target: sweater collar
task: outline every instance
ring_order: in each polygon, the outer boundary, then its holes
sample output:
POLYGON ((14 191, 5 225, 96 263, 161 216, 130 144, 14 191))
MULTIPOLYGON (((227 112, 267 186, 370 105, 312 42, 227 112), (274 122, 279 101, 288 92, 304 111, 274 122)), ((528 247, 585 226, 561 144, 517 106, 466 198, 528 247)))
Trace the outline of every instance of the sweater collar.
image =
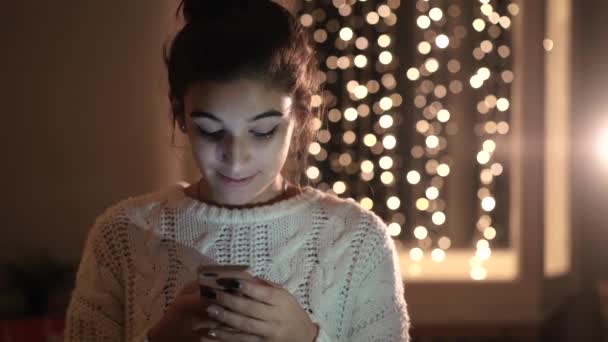
POLYGON ((287 216, 295 212, 303 210, 307 208, 323 193, 309 186, 303 187, 301 193, 291 197, 270 204, 240 209, 222 207, 203 202, 188 196, 184 191, 189 184, 185 182, 180 182, 169 187, 169 205, 175 208, 183 208, 189 214, 199 218, 202 220, 221 223, 240 223, 265 221, 287 216))

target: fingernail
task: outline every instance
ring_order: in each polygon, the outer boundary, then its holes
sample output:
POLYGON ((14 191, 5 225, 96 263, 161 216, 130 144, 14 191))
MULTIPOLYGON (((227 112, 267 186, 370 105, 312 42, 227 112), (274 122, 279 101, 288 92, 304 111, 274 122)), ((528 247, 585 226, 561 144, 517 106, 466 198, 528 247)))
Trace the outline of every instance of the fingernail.
POLYGON ((207 309, 208 314, 212 316, 217 316, 219 313, 219 311, 217 307, 213 306, 209 306, 207 309))
POLYGON ((204 285, 200 285, 200 294, 201 296, 209 299, 216 300, 217 298, 217 294, 216 294, 214 289, 210 287, 204 285))
POLYGON ((208 333, 208 335, 212 337, 217 338, 217 332, 214 330, 210 330, 208 333))
POLYGON ((217 284, 223 287, 230 289, 236 289, 240 288, 240 282, 237 280, 233 278, 221 278, 216 280, 217 284))

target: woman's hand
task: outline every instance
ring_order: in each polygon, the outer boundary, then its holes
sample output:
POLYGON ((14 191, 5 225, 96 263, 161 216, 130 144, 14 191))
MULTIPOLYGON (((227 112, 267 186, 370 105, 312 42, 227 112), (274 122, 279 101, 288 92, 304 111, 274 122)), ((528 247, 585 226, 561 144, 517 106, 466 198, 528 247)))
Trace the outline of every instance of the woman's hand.
POLYGON ((150 342, 189 341, 213 341, 210 337, 206 337, 209 329, 220 327, 219 323, 209 318, 204 310, 210 303, 209 299, 201 298, 198 281, 193 281, 184 286, 170 306, 161 320, 149 331, 148 338, 150 342))
POLYGON ((285 341, 296 342, 313 342, 318 332, 318 326, 311 321, 307 313, 302 309, 297 301, 289 292, 279 285, 257 278, 264 283, 237 279, 224 278, 218 279, 218 283, 224 287, 234 289, 244 296, 233 295, 222 291, 217 291, 217 305, 212 304, 207 308, 209 316, 238 331, 230 331, 220 328, 210 330, 209 334, 224 342, 241 341, 247 342, 254 341, 281 342, 285 341))

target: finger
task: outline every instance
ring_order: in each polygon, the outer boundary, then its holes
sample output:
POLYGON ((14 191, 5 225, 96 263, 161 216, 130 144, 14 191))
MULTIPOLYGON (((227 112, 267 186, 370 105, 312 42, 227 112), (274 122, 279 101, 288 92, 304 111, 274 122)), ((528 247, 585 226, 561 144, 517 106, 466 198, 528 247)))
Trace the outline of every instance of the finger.
POLYGON ((217 328, 223 326, 222 323, 219 322, 210 318, 205 311, 205 313, 198 315, 194 315, 192 318, 192 329, 193 331, 197 331, 203 329, 217 328))
POLYGON ((222 341, 229 342, 258 342, 263 341, 263 338, 259 336, 237 332, 228 331, 224 329, 213 329, 208 333, 214 336, 218 339, 222 341))
POLYGON ((234 312, 253 318, 264 321, 272 320, 273 307, 267 304, 241 296, 238 294, 225 291, 218 291, 216 302, 220 305, 234 312))
POLYGON ((279 288, 283 288, 282 287, 281 285, 266 279, 259 277, 255 277, 255 279, 263 283, 264 284, 275 287, 279 288))
POLYGON ((196 337, 195 341, 218 341, 218 338, 211 335, 210 334, 211 331, 214 331, 220 329, 230 332, 238 332, 237 330, 223 324, 219 323, 218 322, 215 326, 211 327, 202 328, 193 332, 195 339, 196 337))
POLYGON ((253 299, 266 304, 273 306, 277 306, 284 300, 285 296, 285 290, 281 287, 270 286, 262 284, 258 281, 253 282, 241 280, 239 286, 239 292, 253 299))
POLYGON ((210 317, 223 323, 244 333, 262 336, 269 336, 270 328, 266 322, 253 318, 241 315, 241 314, 230 311, 217 305, 211 305, 208 309, 208 313, 210 317))

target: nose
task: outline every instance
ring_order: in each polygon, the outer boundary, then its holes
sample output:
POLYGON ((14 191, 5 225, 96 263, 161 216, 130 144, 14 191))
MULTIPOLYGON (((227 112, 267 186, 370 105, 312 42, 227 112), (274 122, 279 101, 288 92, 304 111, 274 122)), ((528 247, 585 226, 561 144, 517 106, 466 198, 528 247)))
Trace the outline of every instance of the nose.
POLYGON ((248 171, 247 166, 251 158, 249 147, 249 145, 245 140, 226 134, 221 144, 218 144, 218 157, 226 169, 224 172, 230 172, 227 176, 245 177, 250 175, 243 173, 248 171))

